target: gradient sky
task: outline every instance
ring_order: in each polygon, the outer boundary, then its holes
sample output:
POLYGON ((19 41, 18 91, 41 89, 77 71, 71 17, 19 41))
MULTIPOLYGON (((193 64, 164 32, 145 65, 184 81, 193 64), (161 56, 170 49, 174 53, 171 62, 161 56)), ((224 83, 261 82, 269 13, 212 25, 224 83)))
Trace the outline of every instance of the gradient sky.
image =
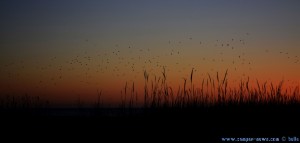
POLYGON ((166 67, 168 81, 170 85, 177 87, 183 82, 182 78, 188 78, 192 68, 195 68, 195 84, 199 83, 203 78, 207 78, 207 72, 214 76, 218 71, 221 75, 228 69, 230 79, 232 84, 241 79, 245 79, 249 76, 253 80, 268 81, 276 83, 283 79, 286 85, 293 86, 299 85, 300 75, 300 15, 300 0, 207 0, 203 1, 193 0, 106 0, 0 0, 0 89, 1 95, 21 95, 27 93, 31 95, 37 95, 55 101, 72 102, 80 98, 87 101, 92 101, 97 96, 97 90, 102 90, 106 100, 111 101, 120 99, 120 93, 127 81, 130 85, 134 82, 137 89, 142 90, 144 81, 143 76, 144 69, 150 73, 150 78, 161 75, 162 67, 166 67))

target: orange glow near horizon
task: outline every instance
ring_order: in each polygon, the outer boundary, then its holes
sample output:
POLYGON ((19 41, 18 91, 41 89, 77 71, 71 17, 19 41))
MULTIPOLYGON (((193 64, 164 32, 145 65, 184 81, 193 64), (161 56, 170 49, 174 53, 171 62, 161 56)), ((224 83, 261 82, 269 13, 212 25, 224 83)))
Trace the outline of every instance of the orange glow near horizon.
MULTIPOLYGON (((140 47, 121 46, 122 48, 116 47, 105 52, 99 51, 91 54, 87 51, 83 54, 69 55, 69 59, 62 57, 53 55, 47 58, 43 61, 36 61, 36 64, 25 60, 20 63, 16 63, 8 64, 2 71, 2 81, 7 81, 1 83, 2 93, 20 95, 25 94, 34 95, 57 102, 70 104, 75 102, 79 99, 87 103, 93 103, 97 98, 97 92, 101 91, 103 100, 109 103, 117 103, 121 101, 121 94, 124 94, 124 89, 126 82, 128 85, 128 90, 130 91, 134 82, 135 90, 135 94, 138 94, 140 102, 143 98, 145 81, 144 76, 144 70, 149 74, 149 79, 148 86, 150 87, 156 76, 157 80, 163 78, 163 66, 167 76, 166 81, 169 87, 173 89, 174 94, 177 93, 178 87, 183 88, 184 79, 187 80, 187 88, 191 88, 190 81, 190 75, 193 68, 193 84, 197 90, 201 87, 202 80, 208 80, 210 75, 217 87, 217 72, 221 83, 224 77, 225 71, 228 70, 228 88, 237 88, 241 81, 246 82, 249 76, 249 85, 252 89, 257 87, 256 79, 261 84, 265 83, 278 85, 280 81, 284 81, 284 89, 299 86, 299 79, 298 71, 300 71, 298 64, 292 61, 298 58, 290 56, 295 59, 286 59, 285 55, 281 55, 281 51, 272 50, 272 48, 267 48, 261 49, 261 53, 247 55, 250 53, 258 51, 251 51, 251 47, 246 46, 239 43, 234 45, 229 42, 217 42, 194 45, 186 44, 192 47, 186 47, 181 43, 174 43, 182 46, 179 48, 175 48, 171 45, 168 50, 151 49, 140 47), (205 51, 195 50, 196 53, 191 52, 193 48, 199 48, 205 51), (206 48, 213 49, 205 53, 206 48)), ((194 41, 190 40, 191 44, 194 41)))

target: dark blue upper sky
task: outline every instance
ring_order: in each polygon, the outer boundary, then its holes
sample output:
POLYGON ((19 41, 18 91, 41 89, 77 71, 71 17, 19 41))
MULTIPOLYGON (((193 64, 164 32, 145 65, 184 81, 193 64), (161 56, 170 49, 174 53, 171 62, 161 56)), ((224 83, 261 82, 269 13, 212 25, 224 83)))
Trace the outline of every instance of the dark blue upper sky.
POLYGON ((300 1, 296 0, 230 0, 206 0, 202 1, 198 0, 146 0, 53 0, 0 0, 0 33, 1 57, 18 57, 22 55, 30 55, 48 53, 67 52, 74 51, 81 47, 86 46, 84 41, 88 39, 98 46, 96 48, 104 49, 115 43, 143 45, 148 45, 152 42, 152 47, 160 47, 155 45, 161 42, 171 40, 178 40, 189 37, 193 37, 204 40, 227 39, 233 36, 240 36, 246 33, 251 33, 254 42, 262 44, 258 48, 268 45, 274 48, 278 48, 287 45, 288 50, 298 51, 300 32, 300 8, 300 1))

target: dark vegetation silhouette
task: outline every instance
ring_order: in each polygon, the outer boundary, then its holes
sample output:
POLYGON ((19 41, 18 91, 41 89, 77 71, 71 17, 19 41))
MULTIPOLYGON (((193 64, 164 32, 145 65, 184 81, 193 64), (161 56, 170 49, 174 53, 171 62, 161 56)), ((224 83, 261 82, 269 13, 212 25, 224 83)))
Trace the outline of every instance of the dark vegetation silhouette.
MULTIPOLYGON (((172 87, 168 85, 167 78, 167 74, 165 68, 163 67, 160 77, 155 75, 153 79, 149 78, 149 74, 145 69, 144 74, 144 89, 143 102, 142 104, 138 103, 138 97, 142 97, 135 89, 135 85, 134 81, 130 87, 127 81, 121 93, 121 100, 119 106, 110 110, 109 108, 104 105, 105 102, 102 98, 103 94, 101 90, 97 90, 97 98, 92 108, 84 108, 83 103, 79 97, 76 103, 76 111, 84 110, 96 113, 90 113, 87 115, 107 115, 98 113, 109 112, 113 110, 117 110, 117 113, 111 113, 108 115, 125 115, 139 113, 154 110, 187 110, 198 110, 215 109, 222 110, 224 109, 237 110, 262 108, 268 110, 276 110, 276 108, 287 107, 296 109, 299 108, 300 94, 299 86, 283 89, 284 81, 281 81, 277 86, 272 83, 264 82, 262 83, 256 79, 256 85, 250 85, 250 79, 248 76, 247 80, 240 80, 238 87, 232 87, 228 86, 228 70, 226 70, 222 76, 218 71, 215 78, 208 73, 207 78, 203 78, 200 85, 196 85, 193 83, 194 73, 194 68, 192 68, 189 78, 183 78, 182 86, 179 86, 176 90, 172 87)), ((48 101, 41 100, 39 96, 33 97, 26 94, 22 96, 5 95, 1 98, 0 107, 1 111, 10 110, 15 110, 30 111, 38 109, 42 109, 53 108, 48 101)))
MULTIPOLYGON (((272 83, 264 82, 262 85, 259 80, 256 80, 256 85, 249 85, 250 81, 249 76, 246 81, 240 80, 238 87, 228 87, 228 70, 226 70, 223 76, 216 72, 216 78, 212 77, 208 72, 207 78, 203 78, 200 86, 198 88, 193 82, 194 69, 192 69, 189 79, 183 78, 182 88, 180 85, 176 91, 170 86, 168 84, 166 71, 163 67, 162 76, 154 76, 154 79, 149 79, 149 73, 144 70, 144 78, 145 82, 144 89, 144 103, 143 108, 196 108, 220 106, 246 106, 279 105, 285 105, 290 106, 299 104, 299 87, 289 88, 283 89, 284 81, 281 81, 277 86, 272 83)), ((127 82, 124 89, 125 97, 122 99, 121 108, 133 108, 134 97, 138 94, 134 92, 134 82, 128 100, 126 99, 128 90, 127 82)))
POLYGON ((103 94, 101 90, 97 90, 97 98, 92 108, 84 108, 83 103, 79 98, 77 102, 78 107, 70 109, 54 108, 47 102, 42 101, 39 97, 32 97, 25 95, 18 98, 11 96, 7 96, 1 99, 0 107, 3 116, 0 118, 9 124, 2 126, 5 129, 32 129, 56 130, 56 132, 65 132, 82 135, 89 134, 95 134, 93 129, 102 135, 110 133, 118 135, 132 135, 133 133, 141 137, 145 137, 153 131, 157 134, 152 137, 157 138, 160 134, 164 138, 175 140, 183 137, 185 141, 195 139, 207 140, 216 142, 220 142, 222 137, 253 137, 271 135, 281 136, 290 133, 287 135, 296 135, 298 127, 294 125, 299 121, 299 86, 292 89, 284 89, 284 80, 277 85, 265 82, 261 85, 260 81, 256 80, 256 85, 250 85, 250 77, 246 81, 241 80, 237 88, 230 87, 228 84, 229 71, 227 70, 222 74, 217 72, 215 78, 210 74, 207 74, 207 78, 203 78, 201 84, 198 85, 194 84, 194 69, 192 69, 189 77, 183 78, 182 83, 176 90, 167 83, 168 77, 165 68, 163 68, 160 76, 149 77, 149 73, 144 70, 144 89, 143 104, 138 104, 137 96, 142 97, 137 93, 134 81, 130 86, 127 81, 121 92, 122 98, 119 107, 115 108, 109 108, 104 105, 105 101, 102 98, 103 94))

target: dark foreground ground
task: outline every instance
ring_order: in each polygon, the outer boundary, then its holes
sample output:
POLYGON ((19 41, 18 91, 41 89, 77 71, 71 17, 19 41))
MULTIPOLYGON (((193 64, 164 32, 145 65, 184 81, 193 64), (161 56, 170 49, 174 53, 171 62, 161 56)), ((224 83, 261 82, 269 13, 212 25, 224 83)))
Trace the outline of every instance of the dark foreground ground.
POLYGON ((84 139, 86 143, 92 140, 110 142, 115 142, 119 140, 145 142, 147 141, 160 142, 164 140, 168 142, 178 141, 181 142, 226 142, 221 139, 234 138, 248 138, 253 137, 257 139, 259 137, 272 139, 277 137, 281 141, 283 137, 295 137, 300 138, 300 110, 299 106, 286 106, 255 106, 251 107, 245 106, 223 106, 204 108, 190 108, 178 109, 174 108, 144 109, 139 108, 133 109, 122 109, 120 108, 98 109, 87 108, 83 109, 67 108, 62 109, 54 108, 32 109, 1 109, 1 133, 2 137, 12 136, 10 140, 19 139, 30 139, 41 138, 54 141, 59 138, 76 139, 84 139))

